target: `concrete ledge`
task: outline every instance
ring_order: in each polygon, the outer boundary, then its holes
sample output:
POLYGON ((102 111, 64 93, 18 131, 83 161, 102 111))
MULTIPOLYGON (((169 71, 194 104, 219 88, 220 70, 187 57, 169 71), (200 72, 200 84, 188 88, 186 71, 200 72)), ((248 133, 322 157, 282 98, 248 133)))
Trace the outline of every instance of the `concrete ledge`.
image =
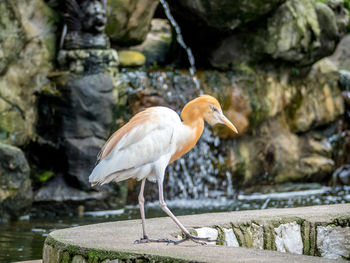
MULTIPOLYGON (((190 241, 176 246, 163 244, 133 244, 134 240, 141 238, 141 229, 140 220, 123 221, 91 225, 55 231, 49 234, 44 244, 43 263, 60 262, 107 262, 111 261, 118 262, 336 262, 332 260, 318 257, 273 251, 265 249, 277 250, 280 242, 287 252, 289 245, 288 241, 289 233, 286 229, 290 225, 292 230, 297 230, 302 241, 301 253, 307 254, 322 255, 317 237, 318 231, 317 227, 323 227, 321 232, 329 235, 331 242, 337 242, 334 238, 333 229, 341 229, 340 240, 350 251, 350 204, 342 205, 320 206, 288 209, 275 209, 206 214, 178 217, 187 228, 198 229, 209 227, 218 231, 220 237, 227 239, 230 235, 221 235, 227 233, 222 230, 232 229, 240 246, 260 247, 264 249, 211 245, 201 246, 190 241), (250 226, 261 226, 262 232, 252 232, 250 233, 261 233, 255 236, 263 239, 254 243, 254 234, 247 234, 250 226)), ((162 238, 167 237, 173 239, 179 234, 179 230, 170 218, 153 218, 146 221, 150 238, 162 238)))

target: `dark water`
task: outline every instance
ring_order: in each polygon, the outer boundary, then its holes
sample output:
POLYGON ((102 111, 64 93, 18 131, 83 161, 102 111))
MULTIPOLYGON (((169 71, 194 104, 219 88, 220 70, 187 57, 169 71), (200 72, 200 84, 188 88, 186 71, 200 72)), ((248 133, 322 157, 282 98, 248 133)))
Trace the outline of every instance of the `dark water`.
MULTIPOLYGON (((19 221, 5 223, 0 225, 0 262, 11 262, 38 259, 42 258, 42 249, 43 243, 47 235, 52 231, 59 229, 104 222, 139 218, 139 211, 137 206, 127 206, 125 209, 113 211, 87 212, 81 217, 75 216, 70 216, 55 218, 39 218, 34 215, 22 217, 19 221)), ((264 193, 242 194, 237 195, 235 199, 229 199, 222 197, 215 199, 187 200, 173 200, 168 202, 169 207, 173 211, 175 215, 196 214, 209 212, 232 211, 256 209, 282 208, 326 204, 350 203, 350 187, 334 188, 312 184, 310 187, 294 187, 294 191, 290 192, 278 192, 268 191, 264 193)), ((150 218, 152 217, 165 216, 158 206, 157 202, 146 204, 146 217, 150 218)), ((141 236, 141 225, 134 226, 139 227, 141 236)))

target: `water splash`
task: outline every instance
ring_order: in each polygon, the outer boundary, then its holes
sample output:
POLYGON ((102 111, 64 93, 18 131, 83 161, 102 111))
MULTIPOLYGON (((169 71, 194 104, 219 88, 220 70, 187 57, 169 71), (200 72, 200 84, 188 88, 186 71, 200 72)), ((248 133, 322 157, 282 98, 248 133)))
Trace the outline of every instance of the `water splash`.
POLYGON ((195 60, 191 49, 185 43, 182 36, 180 27, 179 26, 174 18, 171 13, 170 10, 168 3, 164 0, 159 0, 162 5, 164 9, 165 13, 167 17, 174 29, 176 33, 177 38, 176 36, 177 41, 182 48, 186 51, 190 65, 189 71, 192 79, 198 91, 200 91, 200 83, 198 79, 195 74, 196 73, 195 60))

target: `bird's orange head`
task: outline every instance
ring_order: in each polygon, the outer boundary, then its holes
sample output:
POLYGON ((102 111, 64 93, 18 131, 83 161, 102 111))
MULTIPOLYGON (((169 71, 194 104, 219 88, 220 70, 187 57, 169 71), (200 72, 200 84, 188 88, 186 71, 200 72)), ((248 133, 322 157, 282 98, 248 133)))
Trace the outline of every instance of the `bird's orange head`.
POLYGON ((216 98, 209 95, 203 95, 189 102, 184 108, 181 114, 181 116, 185 122, 187 118, 188 119, 193 119, 199 117, 203 118, 206 122, 213 126, 217 124, 224 124, 236 133, 238 133, 236 128, 224 115, 220 105, 216 98))

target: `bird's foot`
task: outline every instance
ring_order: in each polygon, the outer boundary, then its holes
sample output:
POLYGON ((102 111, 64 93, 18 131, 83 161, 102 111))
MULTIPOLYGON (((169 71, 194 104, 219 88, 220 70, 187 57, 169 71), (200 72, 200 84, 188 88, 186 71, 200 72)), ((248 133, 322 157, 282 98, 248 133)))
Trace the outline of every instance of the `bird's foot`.
POLYGON ((158 243, 164 243, 171 244, 169 243, 174 243, 177 241, 170 240, 166 238, 156 239, 149 238, 146 236, 144 236, 144 237, 138 240, 135 240, 134 243, 135 244, 149 243, 153 242, 158 243))
POLYGON ((205 245, 210 242, 217 242, 221 240, 215 239, 216 240, 210 239, 208 236, 207 238, 199 237, 189 234, 186 234, 185 233, 186 237, 180 240, 174 242, 175 245, 177 245, 186 241, 191 240, 196 243, 203 245, 205 245))

